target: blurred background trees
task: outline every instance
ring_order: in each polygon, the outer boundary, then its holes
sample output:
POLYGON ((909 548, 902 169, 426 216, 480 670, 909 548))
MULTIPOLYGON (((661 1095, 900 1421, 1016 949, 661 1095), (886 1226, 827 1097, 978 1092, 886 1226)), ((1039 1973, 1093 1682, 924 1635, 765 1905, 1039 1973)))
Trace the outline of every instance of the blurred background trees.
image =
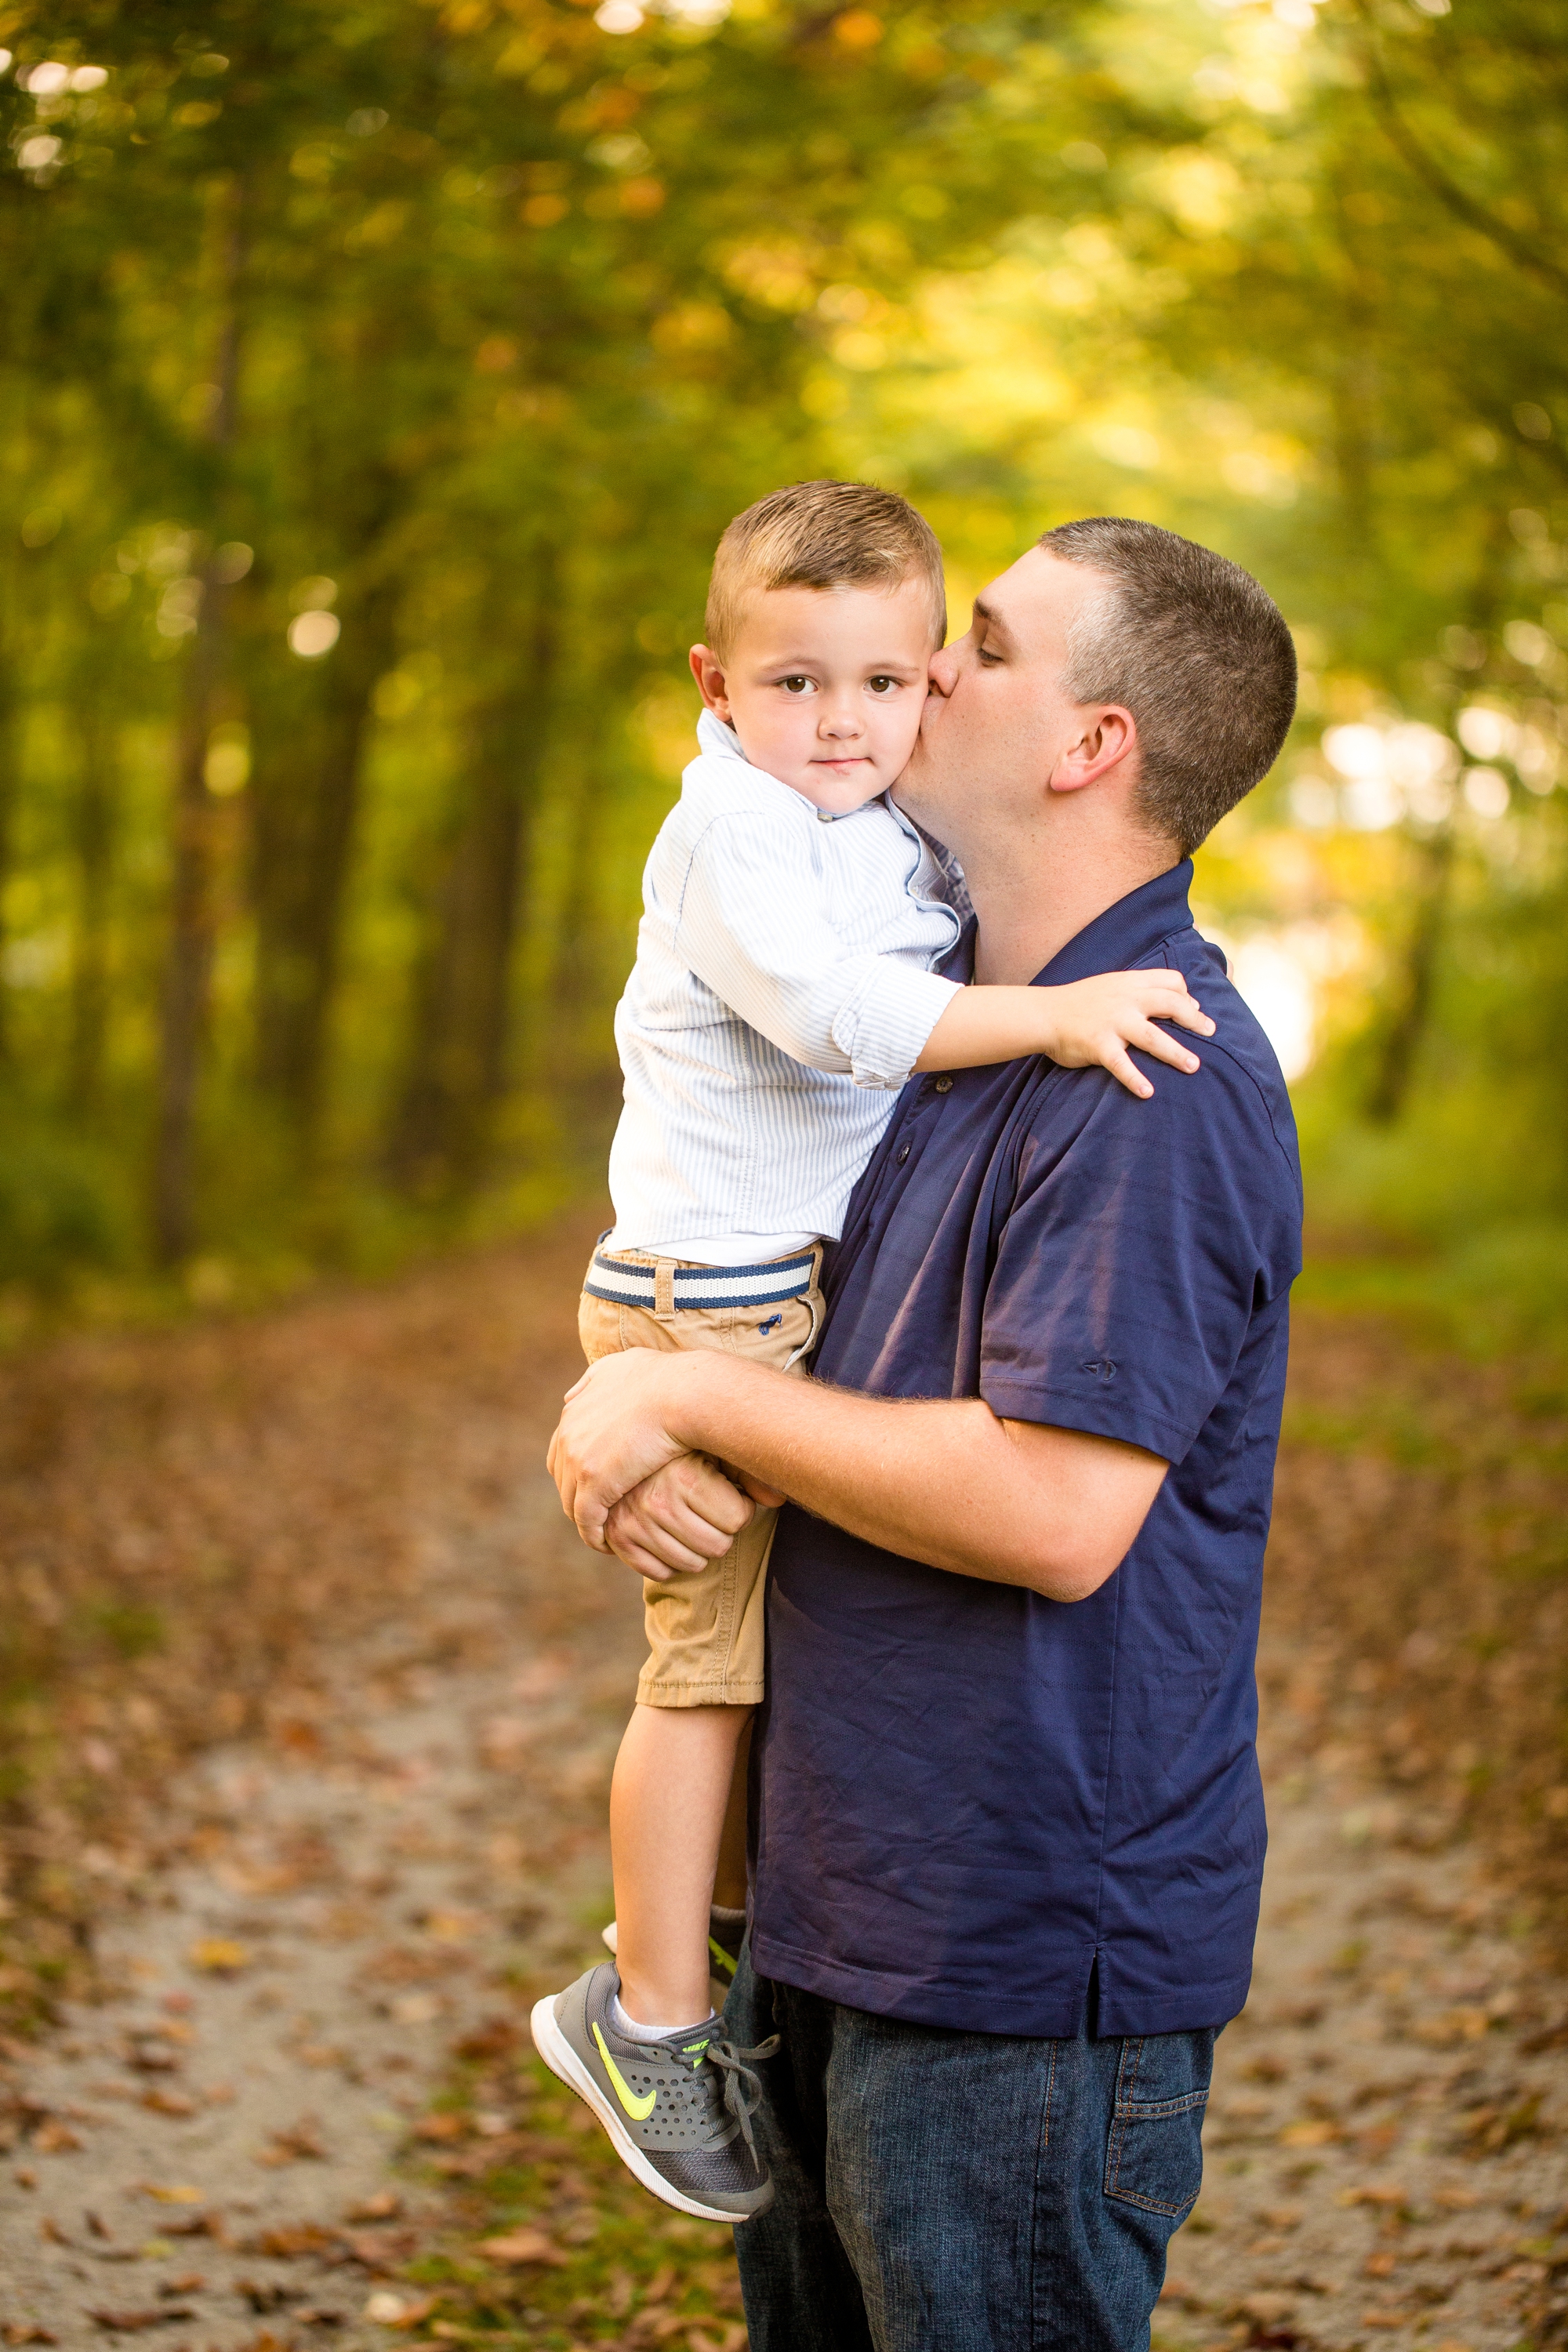
POLYGON ((1302 716, 1278 771, 1200 856, 1199 898, 1299 1083, 1321 1244, 1422 1263, 1478 1313, 1568 1304, 1568 1093, 1552 1015, 1568 991, 1568 59, 1546 0, 1072 0, 816 9, 786 0, 209 0, 0 5, 8 167, 0 177, 7 316, 0 387, 0 1280, 14 1320, 49 1292, 90 1313, 171 1276, 201 1301, 255 1295, 323 1265, 374 1270, 420 1244, 520 1223, 597 1179, 618 1090, 608 1018, 632 950, 641 860, 689 751, 695 704, 685 673, 713 541, 731 513, 782 480, 826 471, 892 482, 926 508, 950 551, 952 609, 1043 528, 1077 512, 1133 511, 1209 541, 1259 573, 1299 634, 1302 716))

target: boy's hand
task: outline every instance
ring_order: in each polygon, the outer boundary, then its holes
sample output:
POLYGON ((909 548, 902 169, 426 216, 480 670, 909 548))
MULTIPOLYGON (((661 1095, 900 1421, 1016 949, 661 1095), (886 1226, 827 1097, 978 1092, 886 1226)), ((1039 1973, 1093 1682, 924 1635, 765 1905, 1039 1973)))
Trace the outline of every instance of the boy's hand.
POLYGON ((1200 1068, 1199 1057, 1154 1023, 1171 1020, 1204 1036, 1214 1034, 1215 1024, 1191 995, 1183 973, 1167 968, 1108 973, 1067 985, 1033 992, 1047 1000, 1054 1037, 1045 1049, 1052 1059, 1068 1068, 1100 1064, 1133 1095, 1147 1099, 1154 1088, 1130 1059, 1127 1048, 1131 1045, 1189 1075, 1200 1068))
POLYGON ((755 1506, 707 1455, 689 1453, 646 1479, 612 1507, 605 1526, 609 1550, 643 1577, 658 1581, 669 1580, 675 1571, 697 1572, 724 1553, 754 1515, 755 1506))
POLYGON ((1112 972, 1063 986, 956 985, 913 1066, 917 1071, 957 1070, 1045 1054, 1066 1067, 1101 1064, 1137 1097, 1147 1097, 1154 1089, 1130 1060, 1127 1048, 1131 1045, 1187 1073, 1199 1068, 1196 1056, 1153 1024, 1172 1020, 1206 1036, 1215 1025, 1190 994, 1182 972, 1163 968, 1112 972))

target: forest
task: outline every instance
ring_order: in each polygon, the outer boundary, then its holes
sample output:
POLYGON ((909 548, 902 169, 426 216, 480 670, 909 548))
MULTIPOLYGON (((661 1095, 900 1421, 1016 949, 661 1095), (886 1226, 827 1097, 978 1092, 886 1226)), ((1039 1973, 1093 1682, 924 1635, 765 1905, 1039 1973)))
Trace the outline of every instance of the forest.
POLYGON ((1258 1664, 1271 1848, 1253 1998, 1220 2043, 1203 2199, 1173 2245, 1154 2350, 1544 2352, 1568 2345, 1568 1083, 1554 1016, 1568 995, 1568 43, 1549 0, 0 0, 0 2339, 74 2347, 149 2329, 174 2352, 290 2352, 317 2343, 739 2352, 746 2338, 729 2233, 654 2210, 529 2052, 529 2002, 603 1952, 607 1775, 640 1655, 636 1586, 574 1542, 544 1471, 620 1089, 610 1019, 633 954, 643 860, 694 743, 693 643, 714 542, 732 515, 781 482, 831 475, 897 487, 928 514, 946 550, 950 617, 1048 526, 1102 512, 1153 520, 1239 560, 1280 603, 1301 664, 1299 717, 1275 770, 1197 853, 1194 906, 1279 1051, 1301 1126, 1309 1213, 1258 1664))
POLYGON ((1132 511, 1210 541, 1258 572, 1296 631, 1304 675, 1300 721, 1276 772, 1202 853, 1197 893, 1300 1081, 1320 1232, 1444 1268, 1466 1297, 1563 1303, 1568 1118, 1548 1014, 1568 973, 1561 775, 1568 664, 1563 50, 1546 0, 1300 0, 817 10, 773 0, 215 0, 7 7, 4 531, 0 536, 0 1063, 9 1147, 0 1166, 0 1265, 8 1325, 272 1296, 324 1267, 374 1272, 435 1244, 515 1229, 595 1181, 617 1090, 608 1017, 630 956, 642 856, 689 749, 695 702, 685 671, 712 544, 731 513, 779 481, 826 472, 894 484, 929 512, 950 555, 952 611, 1043 528, 1078 512, 1132 511))

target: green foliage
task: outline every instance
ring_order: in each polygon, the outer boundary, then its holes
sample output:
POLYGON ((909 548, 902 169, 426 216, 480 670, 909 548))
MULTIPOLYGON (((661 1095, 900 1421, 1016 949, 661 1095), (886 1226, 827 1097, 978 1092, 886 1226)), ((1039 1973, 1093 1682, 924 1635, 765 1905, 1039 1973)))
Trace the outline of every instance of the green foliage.
POLYGON ((1235 553, 1280 597, 1304 656, 1302 717, 1279 771, 1202 854, 1201 901, 1239 956, 1283 958, 1314 1002, 1317 1060, 1301 1090, 1321 1220, 1460 1258, 1484 1224, 1549 1235, 1568 1213, 1568 1103, 1546 1023, 1567 974, 1563 768, 1568 643, 1564 222, 1568 67, 1542 0, 1471 0, 1451 15, 1395 0, 1074 0, 820 10, 782 0, 599 9, 568 0, 10 1, 0 26, 16 61, 0 91, 15 166, 0 176, 9 331, 0 388, 0 1064, 18 1108, 0 1179, 0 1281, 183 1261, 212 1300, 531 1217, 596 1178, 617 1092, 608 1015, 632 949, 641 860, 689 747, 694 702, 684 673, 714 539, 733 511, 781 480, 825 470, 896 482, 928 509, 950 551, 953 608, 1047 523, 1094 509, 1142 512, 1235 553))
POLYGON ((24 1106, 13 1101, 5 1113, 5 1148, 0 1155, 0 1282, 58 1286, 73 1268, 112 1265, 126 1259, 129 1243, 127 1204, 101 1153, 81 1139, 30 1117, 24 1106))
POLYGON ((88 1614, 90 1628, 118 1659, 132 1660, 154 1653, 164 1645, 165 1625, 162 1611, 153 1607, 112 1600, 99 1602, 88 1614))

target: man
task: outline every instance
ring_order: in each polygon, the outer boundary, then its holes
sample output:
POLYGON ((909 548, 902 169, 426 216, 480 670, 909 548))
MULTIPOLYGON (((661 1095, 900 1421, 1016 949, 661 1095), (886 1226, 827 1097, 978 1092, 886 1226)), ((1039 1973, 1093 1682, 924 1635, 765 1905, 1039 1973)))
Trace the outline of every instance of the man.
POLYGON ((828 1320, 810 1382, 708 1356, 626 1355, 597 1366, 568 1400, 551 1462, 582 1534, 655 1574, 695 1565, 745 1516, 701 1454, 730 1463, 756 1493, 787 1496, 772 1554, 766 1704, 753 1761, 754 1914, 725 2024, 744 2043, 781 2032, 756 2126, 778 2196, 736 2239, 756 2352, 1130 2352, 1147 2344, 1169 2236, 1196 2198, 1213 2038, 1246 2000, 1264 1844, 1252 1667, 1301 1208, 1292 1120, 1273 1053, 1189 917, 1187 854, 1272 764, 1293 712, 1295 659, 1278 610, 1235 565, 1149 525, 1102 518, 1052 531, 978 599, 969 635, 936 657, 926 726, 897 797, 962 862, 978 919, 964 946, 978 982, 1058 982, 1139 962, 1179 968, 1217 1025, 1196 1076, 1166 1074, 1141 1103, 1103 1073, 1028 1061, 912 1081, 858 1190, 827 1278, 828 1320))

